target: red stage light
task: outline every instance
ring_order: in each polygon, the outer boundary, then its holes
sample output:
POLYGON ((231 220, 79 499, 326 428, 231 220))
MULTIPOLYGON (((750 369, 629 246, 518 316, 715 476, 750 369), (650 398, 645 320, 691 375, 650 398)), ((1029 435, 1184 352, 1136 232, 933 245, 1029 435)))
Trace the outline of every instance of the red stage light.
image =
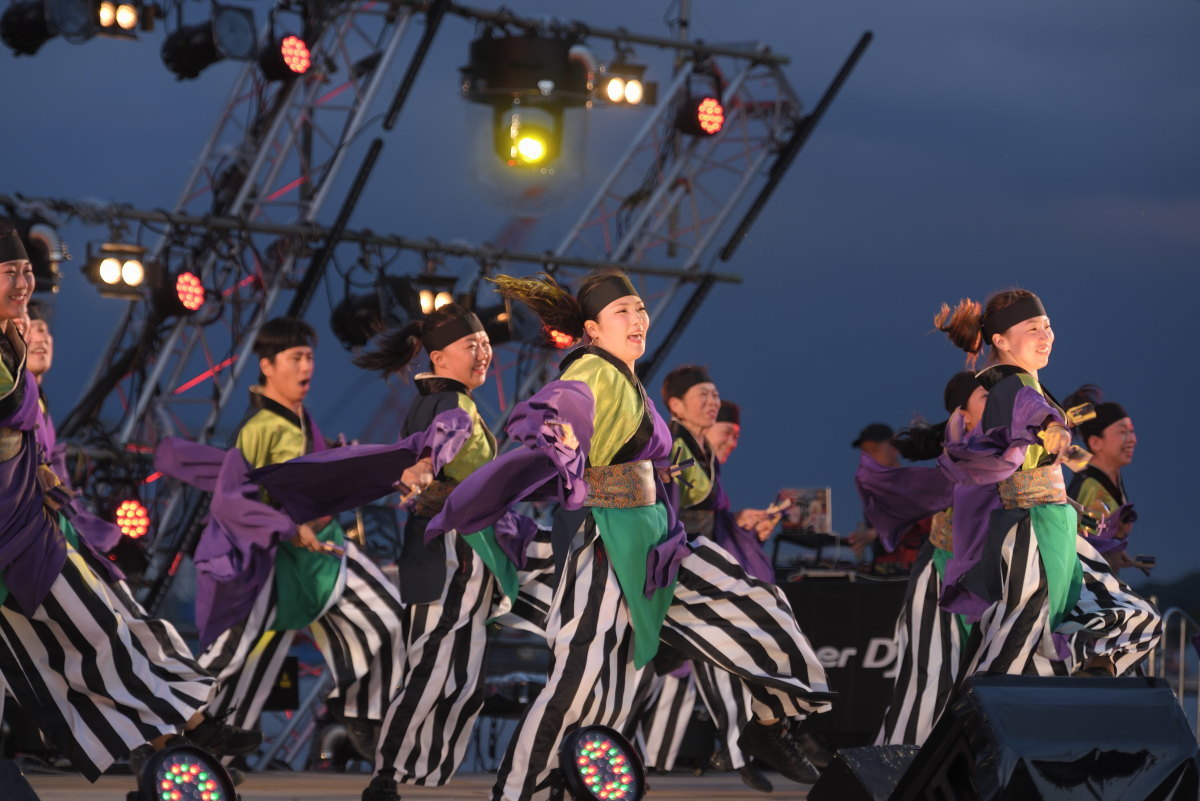
POLYGON ((150 522, 148 512, 144 506, 134 499, 126 499, 119 504, 115 513, 115 522, 125 536, 135 539, 139 538, 148 533, 150 522))
POLYGON ((566 349, 571 347, 576 343, 576 338, 566 333, 546 327, 545 331, 546 335, 550 342, 555 348, 562 349, 566 349))
POLYGON ((293 34, 284 38, 280 44, 280 55, 287 68, 297 75, 304 74, 309 68, 311 64, 311 55, 309 49, 303 39, 293 34))
POLYGON ((712 97, 705 97, 698 104, 696 108, 696 119, 701 131, 709 135, 714 135, 722 129, 725 117, 723 107, 719 101, 712 97))
POLYGON ((205 291, 199 279, 194 273, 184 271, 178 275, 175 286, 176 295, 183 308, 189 311, 196 311, 205 303, 205 291))

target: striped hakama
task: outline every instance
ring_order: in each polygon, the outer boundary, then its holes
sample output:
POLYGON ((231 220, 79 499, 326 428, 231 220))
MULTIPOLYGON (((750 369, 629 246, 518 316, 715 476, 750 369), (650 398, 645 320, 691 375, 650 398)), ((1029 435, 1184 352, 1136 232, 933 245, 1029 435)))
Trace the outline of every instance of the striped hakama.
MULTIPOLYGON (((404 663, 402 607, 394 585, 352 541, 345 542, 344 587, 335 590, 328 608, 308 627, 335 681, 331 699, 336 699, 346 717, 381 721, 403 678, 404 663)), ((273 580, 266 583, 246 621, 222 634, 200 657, 199 663, 218 677, 218 690, 208 714, 245 729, 254 727, 296 632, 272 630, 277 606, 273 580)))
POLYGON ((200 668, 171 624, 133 612, 130 599, 98 578, 74 549, 68 549, 66 563, 42 604, 28 616, 17 609, 11 596, 0 609, 0 671, 17 703, 35 716, 41 729, 87 779, 95 781, 102 772, 133 749, 160 736, 180 732, 191 716, 205 705, 214 681, 200 668))
MULTIPOLYGON (((626 731, 643 678, 633 664, 633 629, 620 587, 594 524, 584 524, 584 543, 572 553, 556 595, 547 628, 551 657, 548 681, 520 721, 500 769, 492 798, 514 801, 540 796, 564 733, 579 725, 599 724, 626 731)), ((710 663, 747 681, 753 714, 760 719, 792 717, 829 708, 825 673, 813 650, 796 625, 790 606, 778 588, 749 577, 727 552, 702 536, 695 541, 680 565, 674 595, 661 632, 661 640, 693 660, 710 663)))

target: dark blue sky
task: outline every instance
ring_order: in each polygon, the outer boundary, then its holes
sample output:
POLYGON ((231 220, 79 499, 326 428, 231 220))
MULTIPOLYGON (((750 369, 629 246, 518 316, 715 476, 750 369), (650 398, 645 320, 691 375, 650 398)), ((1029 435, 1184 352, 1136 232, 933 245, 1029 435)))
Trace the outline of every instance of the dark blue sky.
MULTIPOLYGON (((1018 284, 1042 295, 1059 337, 1042 381, 1061 398, 1084 381, 1097 383, 1131 412, 1141 441, 1126 482, 1140 514, 1130 551, 1158 555, 1160 579, 1200 567, 1194 509, 1187 496, 1190 414, 1200 383, 1191 363, 1200 275, 1200 0, 990 0, 980 1, 815 0, 788 2, 696 0, 693 35, 711 41, 762 41, 794 59, 786 71, 806 102, 813 104, 863 29, 875 31, 874 43, 732 263, 746 283, 716 288, 671 359, 707 363, 726 396, 743 405, 744 443, 725 473, 735 505, 766 505, 781 486, 833 486, 835 528, 849 532, 860 517, 851 477, 858 457, 847 445, 863 424, 879 419, 898 427, 917 414, 938 420, 943 381, 962 365, 962 354, 930 329, 938 304, 1018 284)), ((54 39, 33 59, 0 54, 6 99, 0 189, 30 195, 124 201, 140 207, 172 207, 236 75, 236 64, 217 64, 192 82, 177 83, 159 60, 160 32, 135 43, 94 40, 79 47, 54 39)), ((473 26, 453 18, 445 24, 351 226, 480 243, 495 234, 508 218, 480 197, 468 177, 466 114, 455 91, 473 26)), ((120 302, 100 299, 71 265, 58 303, 56 368, 47 382, 59 417, 73 404, 115 322, 120 302)), ((321 378, 310 404, 326 429, 353 434, 382 393, 378 383, 345 367, 345 354, 327 335, 319 351, 321 378), (349 396, 363 412, 347 414, 349 396)), ((554 246, 639 122, 636 111, 611 111, 591 121, 587 185, 560 213, 543 218, 525 245, 532 251, 554 246)), ((510 4, 520 14, 570 13, 598 25, 662 34, 666 4, 625 1, 564 4, 544 0, 510 4)), ((65 230, 81 264, 86 241, 104 239, 102 229, 72 226, 65 230)), ((638 49, 652 69, 667 69, 661 56, 638 49)), ((311 317, 324 331, 328 307, 321 300, 311 317)))

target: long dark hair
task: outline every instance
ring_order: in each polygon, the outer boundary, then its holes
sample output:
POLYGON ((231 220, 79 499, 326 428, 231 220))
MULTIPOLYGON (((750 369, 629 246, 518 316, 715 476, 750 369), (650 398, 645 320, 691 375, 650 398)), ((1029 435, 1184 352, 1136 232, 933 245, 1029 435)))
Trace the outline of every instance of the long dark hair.
POLYGON ((430 330, 452 319, 465 317, 472 312, 457 303, 449 303, 399 328, 384 330, 373 339, 373 349, 361 351, 352 361, 360 368, 379 372, 386 376, 403 372, 417 356, 422 348, 422 338, 430 330))
POLYGON ((931 424, 923 420, 917 420, 897 432, 892 442, 903 457, 911 461, 922 461, 936 458, 942 453, 947 421, 931 424))

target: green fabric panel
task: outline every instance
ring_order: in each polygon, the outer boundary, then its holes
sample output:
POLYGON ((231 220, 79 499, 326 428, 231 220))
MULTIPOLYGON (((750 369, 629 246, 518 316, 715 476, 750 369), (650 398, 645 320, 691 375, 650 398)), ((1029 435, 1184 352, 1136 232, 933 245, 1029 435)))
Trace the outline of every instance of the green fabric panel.
POLYGON ((1099 519, 1106 517, 1121 505, 1112 496, 1099 480, 1089 476, 1082 481, 1076 500, 1081 506, 1099 519))
POLYGON ((599 356, 587 353, 571 364, 562 376, 562 380, 582 381, 588 385, 595 399, 594 432, 589 453, 589 465, 594 466, 607 466, 624 445, 634 436, 641 421, 643 410, 641 398, 632 384, 617 368, 599 356))
POLYGON ((5 363, 0 358, 0 399, 11 393, 15 388, 17 383, 13 375, 5 363))
POLYGON ((59 526, 63 534, 70 546, 78 550, 79 545, 77 532, 66 517, 60 513, 58 517, 59 526))
MULTIPOLYGON (((951 552, 935 547, 932 559, 933 564, 938 577, 939 583, 944 579, 946 563, 954 556, 951 552)), ((954 617, 957 624, 964 643, 971 633, 975 625, 968 622, 963 614, 956 614, 954 617)))
POLYGON ((305 454, 306 444, 304 434, 300 428, 284 418, 266 409, 261 409, 246 422, 238 433, 236 445, 253 468, 280 463, 305 454))
POLYGON ((622 509, 592 507, 591 512, 599 529, 600 536, 616 574, 631 617, 634 634, 634 667, 641 668, 652 660, 658 649, 660 632, 668 609, 674 597, 674 581, 669 587, 657 589, 649 599, 645 594, 647 552, 662 540, 667 531, 667 512, 662 502, 650 506, 622 509))
POLYGON ((472 422, 471 434, 463 446, 450 463, 444 466, 443 470, 446 476, 460 482, 480 467, 496 457, 496 442, 490 430, 484 423, 473 400, 463 393, 457 393, 458 406, 468 414, 472 422))
POLYGON ((1082 570, 1076 547, 1077 514, 1074 508, 1066 504, 1047 504, 1029 508, 1031 521, 1047 581, 1052 629, 1056 628, 1062 621, 1067 612, 1074 608, 1079 599, 1082 583, 1082 570))
POLYGON ((496 542, 494 527, 490 526, 482 531, 462 536, 468 545, 473 549, 496 578, 501 589, 510 600, 516 600, 519 584, 516 568, 496 542))
POLYGON ((676 456, 676 463, 681 463, 690 459, 694 460, 695 464, 683 470, 679 476, 680 500, 680 510, 688 509, 704 501, 711 493, 713 489, 713 483, 711 477, 706 474, 700 463, 701 459, 693 453, 683 438, 676 438, 673 445, 673 452, 676 456))
MULTIPOLYGON (((342 560, 331 554, 315 552, 281 541, 276 549, 275 564, 275 588, 278 606, 274 629, 280 631, 301 629, 313 622, 323 611, 338 581, 342 560)), ((320 542, 329 542, 344 547, 345 535, 338 521, 333 520, 316 534, 320 542)))

